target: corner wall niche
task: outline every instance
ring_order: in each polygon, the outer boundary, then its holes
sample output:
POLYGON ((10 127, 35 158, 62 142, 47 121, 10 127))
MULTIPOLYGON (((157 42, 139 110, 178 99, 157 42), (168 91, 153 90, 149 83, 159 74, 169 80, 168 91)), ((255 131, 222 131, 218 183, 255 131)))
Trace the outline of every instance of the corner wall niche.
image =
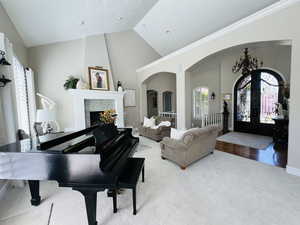
POLYGON ((74 89, 69 91, 73 98, 73 126, 74 130, 84 129, 90 125, 90 112, 97 112, 106 110, 111 109, 115 109, 118 116, 116 122, 117 127, 121 128, 124 127, 124 109, 123 104, 124 92, 109 91, 105 91, 85 90, 74 89))

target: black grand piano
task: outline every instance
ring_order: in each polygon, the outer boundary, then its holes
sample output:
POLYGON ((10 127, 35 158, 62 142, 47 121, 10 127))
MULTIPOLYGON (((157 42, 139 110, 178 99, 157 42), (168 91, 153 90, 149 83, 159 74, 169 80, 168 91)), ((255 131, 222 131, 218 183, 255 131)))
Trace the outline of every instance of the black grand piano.
POLYGON ((77 132, 54 134, 43 136, 38 139, 27 139, 0 147, 0 179, 13 180, 28 180, 31 196, 31 204, 37 206, 41 203, 41 198, 39 192, 39 181, 46 180, 52 180, 57 181, 60 187, 69 187, 83 194, 85 201, 89 225, 97 225, 96 212, 97 192, 108 190, 116 190, 117 186, 118 178, 123 171, 127 160, 132 156, 140 139, 132 136, 132 128, 117 129, 115 126, 98 125, 77 132))

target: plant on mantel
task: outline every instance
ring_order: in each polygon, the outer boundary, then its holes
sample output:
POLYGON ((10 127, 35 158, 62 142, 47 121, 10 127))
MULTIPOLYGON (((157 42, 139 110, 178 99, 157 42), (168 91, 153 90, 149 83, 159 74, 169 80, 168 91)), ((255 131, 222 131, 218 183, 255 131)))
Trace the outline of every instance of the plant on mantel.
POLYGON ((80 79, 73 77, 75 76, 69 76, 67 80, 65 81, 64 86, 65 90, 72 89, 76 89, 76 86, 79 80, 80 79))

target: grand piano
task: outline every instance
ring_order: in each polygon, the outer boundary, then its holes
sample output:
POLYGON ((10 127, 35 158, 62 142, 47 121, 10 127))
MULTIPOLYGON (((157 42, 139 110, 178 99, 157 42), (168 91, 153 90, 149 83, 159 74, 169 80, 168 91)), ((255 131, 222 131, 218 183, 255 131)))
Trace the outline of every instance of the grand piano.
POLYGON ((0 147, 0 179, 13 180, 28 180, 31 196, 31 204, 35 206, 39 205, 41 201, 39 190, 39 181, 52 180, 57 181, 60 187, 69 187, 79 192, 84 196, 89 225, 97 225, 96 212, 97 192, 108 190, 116 191, 118 179, 124 169, 127 159, 132 156, 140 139, 132 136, 132 131, 130 128, 118 129, 114 126, 101 125, 97 125, 86 129, 75 132, 68 133, 52 134, 40 137, 39 139, 27 139, 0 147))

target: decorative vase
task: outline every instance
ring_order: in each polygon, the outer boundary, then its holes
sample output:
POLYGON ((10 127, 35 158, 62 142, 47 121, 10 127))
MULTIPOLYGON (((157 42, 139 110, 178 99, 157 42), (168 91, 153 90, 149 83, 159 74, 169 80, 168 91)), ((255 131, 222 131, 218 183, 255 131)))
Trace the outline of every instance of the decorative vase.
POLYGON ((89 88, 88 84, 81 79, 77 82, 76 88, 79 89, 89 89, 89 88))

